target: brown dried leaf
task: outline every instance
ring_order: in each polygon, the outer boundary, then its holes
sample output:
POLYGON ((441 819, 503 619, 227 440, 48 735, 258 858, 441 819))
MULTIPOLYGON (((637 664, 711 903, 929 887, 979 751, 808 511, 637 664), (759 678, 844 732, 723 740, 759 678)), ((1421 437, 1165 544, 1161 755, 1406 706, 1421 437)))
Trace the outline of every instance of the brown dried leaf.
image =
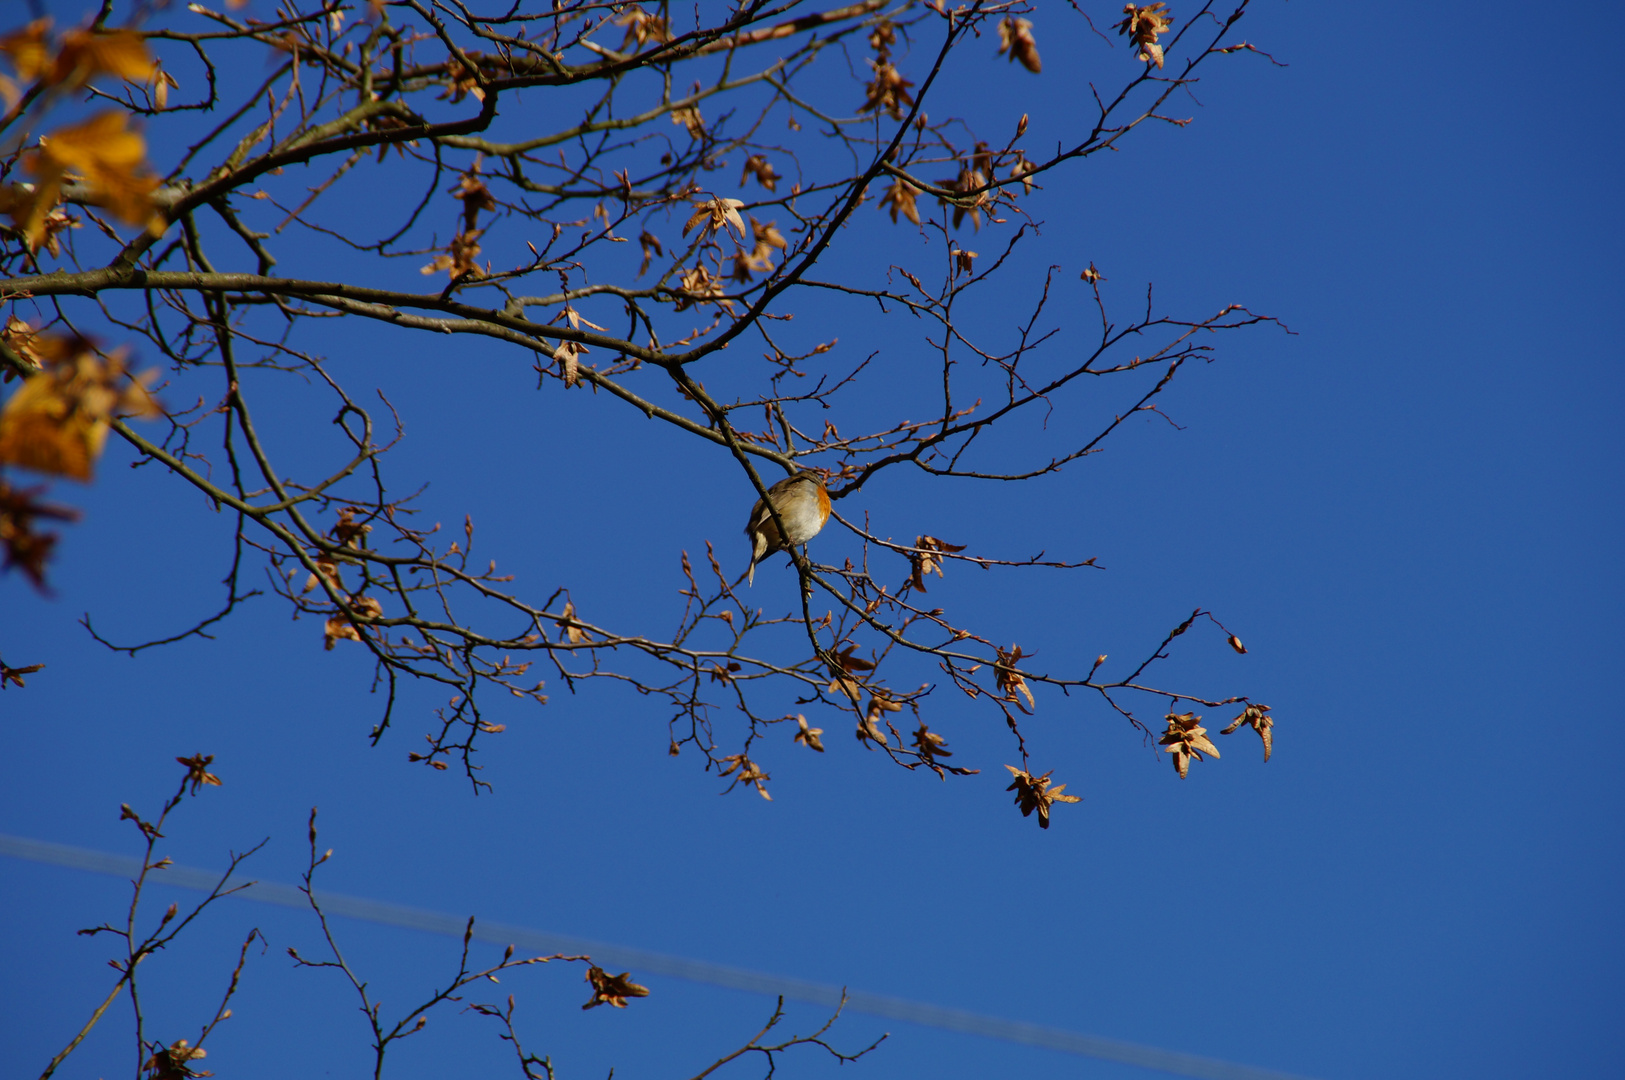
POLYGON ((140 1067, 148 1073, 142 1080, 189 1080, 195 1078, 213 1076, 210 1070, 195 1070, 190 1067, 189 1062, 207 1057, 204 1048, 191 1046, 183 1038, 168 1047, 160 1047, 140 1067))
POLYGON ((0 690, 4 689, 9 684, 14 684, 20 688, 26 687, 22 676, 41 671, 46 665, 42 663, 13 668, 0 663, 0 690))
POLYGON ((161 110, 167 108, 168 95, 169 89, 179 89, 179 84, 175 77, 168 72, 163 70, 160 62, 154 61, 151 74, 147 81, 151 96, 156 107, 161 110))
POLYGON ((619 51, 625 53, 629 45, 636 45, 639 49, 647 42, 652 40, 661 44, 667 43, 672 39, 665 19, 642 10, 641 6, 634 4, 623 12, 621 16, 613 21, 614 25, 626 27, 626 33, 619 51))
POLYGON ((1081 273, 1080 279, 1092 285, 1107 280, 1096 268, 1092 261, 1089 266, 1081 273))
POLYGON ((781 178, 775 171, 772 165, 764 155, 758 154, 753 154, 746 159, 740 181, 741 186, 745 185, 749 176, 754 175, 761 187, 771 192, 776 190, 777 180, 781 178))
POLYGON ((20 568, 38 590, 45 590, 45 565, 51 555, 58 538, 56 534, 36 531, 35 518, 74 522, 79 516, 78 511, 65 507, 52 506, 34 501, 44 487, 22 490, 13 489, 4 480, 0 480, 0 544, 4 545, 5 557, 3 569, 20 568))
POLYGON ((1031 179, 1031 175, 1037 171, 1038 166, 1025 158, 1024 154, 1018 151, 1016 161, 1012 164, 1009 177, 1013 180, 1021 180, 1025 194, 1030 194, 1036 183, 1031 179))
POLYGON ((307 594, 316 588, 322 578, 327 580, 335 590, 342 588, 339 570, 336 562, 331 554, 323 552, 314 561, 317 569, 309 575, 301 593, 307 594))
POLYGON ((474 233, 477 225, 477 218, 480 211, 494 211, 497 207, 496 200, 475 169, 462 175, 457 184, 448 193, 464 203, 464 234, 474 233))
POLYGON ((213 760, 213 755, 203 755, 199 753, 190 758, 177 757, 175 761, 187 767, 188 772, 184 783, 189 782, 192 788, 191 792, 195 797, 201 786, 222 786, 219 778, 206 770, 213 760))
POLYGON ((726 768, 721 769, 719 775, 726 777, 738 770, 738 774, 729 789, 738 784, 751 784, 765 800, 771 801, 771 796, 765 786, 765 782, 770 780, 770 776, 764 772, 744 754, 724 756, 720 761, 729 763, 726 768))
POLYGON ((736 234, 741 241, 744 237, 745 231, 744 221, 737 210, 744 205, 742 200, 714 196, 708 200, 697 200, 693 202, 695 210, 683 228, 683 236, 687 235, 697 225, 702 225, 701 232, 702 239, 709 233, 717 233, 726 230, 736 234))
POLYGON ((579 370, 579 356, 590 350, 576 341, 564 340, 555 347, 554 354, 559 363, 560 373, 567 388, 575 385, 580 381, 579 370))
POLYGON ((922 721, 914 735, 912 742, 921 756, 929 764, 934 764, 935 759, 952 756, 951 752, 946 749, 946 741, 944 737, 930 731, 922 721))
POLYGON ((478 241, 484 230, 480 229, 470 229, 456 235, 448 246, 447 252, 436 256, 432 262, 420 268, 420 273, 427 275, 446 270, 453 281, 466 277, 477 278, 484 277, 485 273, 475 260, 482 253, 478 241))
POLYGON ((714 277, 703 264, 697 264, 682 275, 680 281, 680 294, 675 305, 677 311, 685 310, 696 302, 713 302, 730 313, 735 309, 732 300, 722 299, 724 292, 723 278, 714 277))
MULTIPOLYGON (((973 198, 953 202, 953 225, 957 229, 967 214, 971 217, 974 229, 979 231, 981 216, 980 208, 988 202, 989 196, 986 191, 977 191, 987 184, 987 176, 980 169, 964 166, 953 181, 943 180, 942 186, 956 192, 969 196, 971 192, 978 192, 973 198)), ((939 204, 949 201, 939 197, 939 204)))
POLYGON ((1010 61, 1019 60, 1031 73, 1041 73, 1042 64, 1032 31, 1032 21, 1012 16, 1005 18, 999 25, 1000 46, 998 52, 1003 55, 1008 51, 1010 61))
POLYGON ((879 205, 883 212, 889 208, 892 221, 896 223, 900 212, 915 225, 919 225, 921 221, 916 202, 919 190, 901 178, 896 178, 880 200, 879 205))
POLYGON ((1171 12, 1167 11, 1165 1, 1144 5, 1126 4, 1123 10, 1126 16, 1118 26, 1119 35, 1129 35, 1132 43, 1137 46, 1135 57, 1143 62, 1154 62, 1159 71, 1164 65, 1163 47, 1158 43, 1158 37, 1167 31, 1173 20, 1171 12))
POLYGON ((446 68, 447 72, 447 89, 439 96, 439 100, 447 100, 454 105, 468 96, 472 96, 483 103, 485 96, 484 91, 479 85, 472 70, 466 67, 455 57, 448 57, 446 68))
POLYGON ((358 642, 362 640, 360 633, 347 617, 340 613, 329 616, 326 620, 324 627, 324 649, 331 650, 338 640, 352 640, 358 642))
POLYGON ((821 741, 823 729, 810 727, 803 715, 797 713, 798 730, 793 737, 793 741, 798 744, 804 745, 818 752, 824 752, 824 747, 821 741))
POLYGON ((593 998, 581 1007, 584 1011, 606 1003, 617 1008, 626 1008, 626 998, 649 996, 650 992, 647 988, 630 981, 630 975, 627 971, 617 975, 610 975, 602 969, 594 965, 589 967, 585 978, 593 987, 593 998))
POLYGON ((1268 762, 1272 753, 1273 735, 1273 719, 1268 715, 1270 707, 1266 705, 1248 704, 1243 713, 1235 718, 1230 725, 1220 731, 1221 736, 1231 734, 1244 724, 1253 728, 1259 735, 1263 743, 1264 751, 1264 761, 1268 762))
POLYGON ((833 659, 826 663, 834 677, 826 689, 830 694, 840 693, 852 700, 855 706, 858 697, 863 675, 875 669, 875 664, 854 655, 858 646, 852 645, 842 652, 833 654, 833 659))
POLYGON ((639 237, 643 257, 637 276, 641 276, 646 273, 655 255, 663 256, 663 247, 659 240, 645 229, 639 237))
MULTIPOLYGON (((0 328, 0 341, 27 365, 36 368, 43 367, 55 341, 61 341, 49 335, 41 336, 42 332, 34 328, 32 324, 13 314, 8 317, 5 327, 0 328)), ((15 375, 8 367, 6 374, 6 382, 15 375)))
POLYGON ((580 644, 584 642, 591 642, 592 638, 589 632, 575 622, 576 613, 573 605, 573 601, 567 600, 561 619, 555 623, 559 629, 567 638, 571 644, 580 644))
POLYGON ((1170 713, 1166 716, 1168 727, 1158 744, 1166 748, 1173 757, 1176 770, 1182 779, 1187 777, 1190 759, 1205 760, 1204 755, 1218 759, 1220 755, 1213 743, 1207 738, 1206 729, 1200 726, 1201 717, 1193 713, 1179 714, 1170 713))
POLYGON ((965 549, 963 545, 953 545, 934 537, 922 535, 917 538, 914 551, 909 554, 912 567, 911 585, 922 592, 927 591, 924 582, 924 576, 934 572, 939 578, 943 576, 941 553, 954 553, 965 549))
POLYGON ((882 18, 874 25, 868 38, 868 43, 874 51, 883 55, 887 55, 896 42, 896 31, 895 24, 887 18, 882 18))
POLYGON ((878 724, 878 714, 872 709, 859 720, 855 733, 857 739, 861 742, 875 742, 882 746, 889 746, 889 740, 878 724))
POLYGON ((902 108, 913 106, 914 100, 907 89, 915 85, 901 75, 883 55, 880 60, 872 59, 868 61, 875 78, 865 87, 865 100, 858 110, 860 114, 882 108, 894 120, 903 120, 902 108))
POLYGON ((1040 776, 1035 776, 1013 766, 1005 765, 1013 777, 1012 784, 1005 790, 1016 792, 1015 803, 1021 810, 1023 816, 1030 816, 1035 810, 1038 814, 1040 827, 1046 830, 1049 826, 1049 817, 1052 803, 1080 803, 1081 797, 1061 794, 1067 785, 1063 784, 1050 787, 1052 770, 1040 776))
POLYGON ((690 104, 677 107, 673 109, 671 118, 673 124, 685 127, 690 137, 696 141, 703 141, 707 134, 698 105, 690 104))
POLYGON ((1009 650, 996 649, 997 658, 994 667, 996 681, 1004 699, 1015 703, 1021 707, 1017 694, 1023 695, 1027 701, 1027 707, 1023 711, 1030 713, 1037 706, 1034 697, 1021 674, 1014 670, 1024 654, 1020 647, 1013 644, 1009 650))

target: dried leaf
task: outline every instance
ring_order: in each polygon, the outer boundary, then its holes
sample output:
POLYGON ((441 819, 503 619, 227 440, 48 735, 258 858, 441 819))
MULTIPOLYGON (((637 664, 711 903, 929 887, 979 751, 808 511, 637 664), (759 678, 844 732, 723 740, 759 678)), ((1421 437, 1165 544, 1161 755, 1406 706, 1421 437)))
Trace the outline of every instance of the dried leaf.
MULTIPOLYGON (((971 217, 974 229, 979 231, 981 219, 981 209, 989 200, 989 194, 983 188, 988 184, 988 178, 982 170, 965 165, 954 180, 943 180, 940 185, 957 193, 961 193, 964 198, 953 201, 953 225, 957 229, 967 215, 971 217)), ((939 197, 939 204, 949 202, 944 198, 939 197)))
POLYGON ((457 185, 450 189, 449 194, 463 202, 464 206, 464 234, 475 233, 479 211, 493 211, 498 208, 495 198, 479 175, 477 168, 461 175, 457 185))
POLYGON ((76 29, 63 36, 61 49, 56 58, 50 81, 60 86, 79 87, 104 74, 113 75, 134 83, 148 82, 153 76, 155 65, 141 34, 132 30, 76 29))
POLYGON ((721 757, 720 761, 729 763, 726 768, 721 769, 719 775, 725 777, 738 772, 729 789, 738 784, 751 784, 765 800, 771 801, 771 796, 765 786, 765 782, 770 780, 770 776, 764 772, 744 754, 721 757))
POLYGON ((840 693, 856 703, 864 674, 875 670, 875 664, 854 655, 858 646, 850 645, 843 652, 830 654, 831 658, 827 663, 833 679, 826 689, 831 694, 840 693))
POLYGON ((54 66, 54 61, 48 35, 52 20, 48 16, 33 21, 22 28, 0 38, 0 52, 5 55, 19 78, 25 82, 32 82, 54 66))
POLYGON ((1019 60, 1031 73, 1041 73, 1042 65, 1032 30, 1033 23, 1029 20, 1011 16, 1005 18, 999 25, 1000 46, 998 52, 1004 55, 1007 51, 1011 61, 1019 60))
POLYGON ((733 301, 722 298, 724 294, 723 278, 714 277, 704 265, 697 264, 681 276, 679 294, 674 309, 678 311, 685 310, 696 302, 713 302, 730 313, 734 310, 733 301))
POLYGON ((154 61, 151 74, 146 81, 155 106, 161 110, 167 108, 169 89, 179 89, 179 84, 175 77, 168 72, 163 70, 160 62, 154 61))
POLYGON ((878 60, 871 58, 868 62, 875 76, 865 88, 865 100, 858 110, 860 114, 882 108, 894 120, 903 120, 902 108, 913 106, 914 100, 907 89, 915 84, 901 76, 885 56, 878 60))
POLYGON ((708 200, 696 200, 692 204, 696 209, 683 228, 683 236, 687 235, 697 225, 702 225, 701 234, 702 239, 709 233, 717 233, 726 230, 736 233, 739 239, 743 240, 745 232, 744 222, 738 211, 744 204, 742 200, 714 196, 708 200))
POLYGON ((689 104, 673 108, 671 119, 673 124, 685 127, 690 137, 696 141, 703 141, 707 134, 700 111, 697 105, 689 104))
POLYGON ((626 1008, 626 998, 649 996, 650 992, 647 988, 630 981, 630 975, 627 971, 617 975, 610 975, 602 969, 594 965, 589 967, 585 979, 593 986, 593 997, 582 1007, 584 1011, 606 1003, 617 1008, 626 1008))
POLYGON ((1018 150, 1016 161, 1011 165, 1010 174, 1011 180, 1021 180, 1025 194, 1030 194, 1035 186, 1035 182, 1031 179, 1031 175, 1037 172, 1039 166, 1027 160, 1024 155, 1018 150))
POLYGON ((963 545, 953 545, 934 537, 922 535, 917 538, 914 551, 909 554, 912 569, 911 586, 922 592, 926 591, 924 576, 934 572, 939 578, 943 576, 941 553, 954 553, 965 549, 963 545))
POLYGON ((590 350, 576 341, 564 340, 555 347, 554 354, 559 363, 560 373, 567 388, 575 385, 580 381, 579 370, 579 356, 590 350))
POLYGON ((871 48, 882 55, 888 55, 890 50, 896 44, 896 31, 895 24, 890 20, 883 17, 874 25, 868 38, 868 42, 871 48))
POLYGON ((212 1072, 208 1070, 195 1070, 189 1067, 189 1062, 206 1057, 206 1051, 200 1047, 192 1047, 183 1038, 168 1047, 161 1047, 140 1066, 148 1075, 142 1080, 188 1080, 192 1078, 212 1076, 212 1072))
POLYGON ((1107 280, 1096 268, 1092 261, 1089 266, 1081 273, 1080 279, 1092 285, 1107 280))
POLYGON ((5 689, 8 684, 14 684, 21 689, 26 685, 22 676, 34 673, 44 669, 46 665, 41 663, 14 668, 0 663, 0 690, 5 689))
POLYGON ((913 737, 912 743, 927 764, 934 765, 936 758, 945 758, 953 755, 946 748, 946 740, 941 736, 928 730, 927 726, 922 722, 913 737))
POLYGON ((420 268, 420 273, 427 275, 446 270, 453 281, 466 277, 477 278, 487 276, 476 261, 482 250, 478 242, 484 230, 480 229, 470 229, 459 233, 450 242, 446 253, 437 255, 431 263, 420 268))
POLYGON ((1190 759, 1205 760, 1204 755, 1218 759, 1220 755, 1213 743, 1207 738, 1206 729, 1200 726, 1201 717, 1193 713, 1179 714, 1169 713, 1166 718, 1169 726, 1159 742, 1173 757, 1176 770, 1182 779, 1187 777, 1190 759))
POLYGON ((996 649, 997 658, 994 667, 995 677, 1004 700, 1014 702, 1021 707, 1017 694, 1023 695, 1027 701, 1027 707, 1023 710, 1029 713, 1037 706, 1034 697, 1021 674, 1016 671, 1015 667, 1024 655, 1019 646, 1013 644, 1009 650, 996 649))
POLYGON ((749 176, 754 175, 760 186, 771 192, 776 190, 777 180, 781 178, 775 171, 772 165, 764 155, 754 154, 746 159, 740 181, 740 185, 744 186, 749 176))
POLYGON ((336 590, 342 588, 339 570, 336 562, 331 554, 323 552, 314 561, 316 570, 309 575, 301 593, 307 594, 316 588, 323 578, 336 590))
POLYGON ((324 649, 331 650, 338 640, 352 640, 358 642, 362 640, 360 633, 347 617, 340 613, 329 616, 326 620, 324 627, 324 649))
POLYGON ((1221 736, 1231 734, 1244 724, 1253 728, 1260 736, 1264 749, 1264 761, 1269 762, 1272 751, 1273 737, 1272 731, 1273 719, 1268 715, 1270 707, 1266 705, 1248 704, 1243 713, 1235 718, 1230 725, 1220 731, 1221 736))
POLYGON ((1118 26, 1119 35, 1129 35, 1132 43, 1137 47, 1135 57, 1143 62, 1154 62, 1159 71, 1164 65, 1163 47, 1158 43, 1158 37, 1167 31, 1173 20, 1171 12, 1167 11, 1165 1, 1144 5, 1126 4, 1123 10, 1126 16, 1118 26))
POLYGON ((573 601, 567 600, 561 618, 555 624, 566 637, 571 644, 580 644, 586 642, 591 642, 592 638, 587 630, 575 622, 576 613, 573 605, 573 601))
POLYGON ((651 40, 661 44, 671 41, 671 36, 665 19, 642 10, 641 6, 634 4, 624 11, 613 23, 626 28, 626 34, 619 51, 623 53, 627 52, 628 46, 635 45, 640 48, 647 42, 651 40))
MULTIPOLYGON (((37 369, 43 367, 55 347, 53 343, 61 340, 35 329, 32 324, 13 314, 8 317, 5 327, 0 328, 0 339, 11 352, 26 365, 37 369)), ((10 381, 16 374, 8 367, 4 381, 10 381)))
POLYGON ((1049 826, 1049 817, 1052 803, 1080 803, 1081 797, 1061 794, 1067 785, 1063 784, 1050 787, 1052 770, 1040 776, 1035 776, 1013 766, 1005 765, 1013 777, 1012 784, 1005 790, 1016 792, 1015 803, 1021 810, 1023 816, 1030 816, 1035 810, 1038 814, 1040 827, 1046 830, 1049 826))
POLYGON ((214 759, 213 755, 197 754, 190 758, 177 757, 176 761, 188 768, 186 780, 182 783, 190 782, 192 788, 191 793, 196 796, 201 786, 221 786, 220 778, 205 770, 214 759))
POLYGON ((824 747, 820 738, 823 733, 823 729, 810 727, 803 715, 797 714, 798 729, 793 738, 795 743, 804 745, 818 752, 824 752, 824 747))
POLYGON ((901 178, 896 178, 881 199, 879 205, 883 212, 889 208, 892 221, 896 223, 900 212, 915 225, 919 225, 921 221, 916 202, 919 190, 901 178))
POLYGON ((455 57, 448 57, 446 68, 447 74, 446 90, 439 96, 439 100, 448 100, 454 105, 469 95, 482 102, 485 100, 485 93, 471 69, 467 68, 455 57))
POLYGON ((645 229, 639 237, 639 242, 642 249, 642 261, 637 276, 641 276, 646 273, 654 256, 658 255, 663 256, 663 248, 661 242, 645 229))
POLYGON ((132 380, 126 374, 122 356, 98 357, 85 340, 60 338, 48 343, 36 338, 35 348, 48 347, 68 356, 25 380, 0 411, 0 465, 9 464, 88 482, 105 443, 111 416, 160 416, 161 410, 144 385, 150 374, 132 380))
MULTIPOLYGON (((74 521, 79 517, 78 511, 65 507, 52 506, 35 501, 35 497, 44 491, 43 487, 21 490, 13 489, 4 480, 0 480, 0 542, 4 547, 4 569, 20 568, 38 590, 45 591, 45 565, 50 558, 58 538, 56 534, 36 531, 35 519, 74 521)), ((15 669, 25 671, 37 669, 15 669)))
POLYGON ((46 219, 60 202, 62 185, 71 176, 81 178, 90 192, 90 200, 126 223, 146 225, 157 236, 167 224, 153 203, 152 194, 160 181, 145 170, 145 140, 138 134, 126 128, 127 113, 109 109, 80 124, 61 129, 40 140, 40 147, 23 157, 23 168, 38 179, 30 198, 13 200, 10 215, 27 237, 32 249, 38 250, 46 238, 46 219))

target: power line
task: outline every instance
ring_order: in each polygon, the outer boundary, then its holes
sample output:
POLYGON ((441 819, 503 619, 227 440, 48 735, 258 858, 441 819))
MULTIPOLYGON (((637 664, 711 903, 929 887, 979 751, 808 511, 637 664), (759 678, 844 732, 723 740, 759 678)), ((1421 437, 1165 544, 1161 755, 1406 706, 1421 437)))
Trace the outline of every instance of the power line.
MULTIPOLYGON (((861 991, 846 991, 846 1009, 919 1025, 1069 1053, 1202 1080, 1308 1080, 1295 1075, 861 991)), ((539 953, 586 954, 605 965, 830 1007, 839 1005, 843 991, 838 987, 476 919, 472 937, 487 942, 539 953)), ((461 938, 467 926, 467 918, 319 890, 318 899, 327 914, 461 938)), ((0 834, 0 855, 127 878, 140 874, 140 859, 0 834)), ((296 886, 259 880, 233 896, 279 906, 308 909, 308 900, 296 886)), ((219 882, 221 874, 172 864, 162 871, 161 884, 208 892, 219 882)))

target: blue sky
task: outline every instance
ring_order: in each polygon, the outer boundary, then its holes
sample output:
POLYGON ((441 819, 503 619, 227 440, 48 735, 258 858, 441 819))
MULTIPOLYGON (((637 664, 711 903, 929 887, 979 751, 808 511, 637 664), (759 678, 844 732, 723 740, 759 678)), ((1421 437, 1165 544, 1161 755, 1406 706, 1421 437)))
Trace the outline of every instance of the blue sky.
MULTIPOLYGON (((998 640, 1031 641, 1046 660, 1140 656, 1195 606, 1213 609, 1251 650, 1235 657, 1217 634, 1189 635, 1169 675, 1251 692, 1278 716, 1273 761, 1243 732, 1183 782, 1124 724, 1090 702, 1040 696, 1041 763, 1082 797, 1042 833, 1007 804, 1000 733, 954 701, 935 706, 957 756, 983 773, 950 783, 894 770, 840 732, 823 756, 772 748, 773 802, 731 793, 686 758, 668 759, 663 719, 629 696, 596 690, 501 716, 509 730, 485 761, 492 794, 406 763, 423 722, 406 719, 378 750, 365 744, 376 711, 360 651, 322 651, 317 628, 260 599, 205 641, 124 657, 91 646, 77 617, 123 640, 171 630, 212 603, 226 525, 150 468, 127 472, 115 447, 62 544, 48 602, 16 574, 0 580, 0 652, 48 669, 0 698, 6 741, 0 832, 124 854, 137 850, 117 805, 152 807, 173 788, 176 754, 213 753, 224 785, 181 807, 166 851, 197 867, 270 836, 252 875, 294 881, 310 806, 320 806, 332 891, 591 938, 1318 1077, 1614 1076, 1620 1074, 1622 789, 1610 766, 1608 681, 1621 647, 1620 259, 1621 71, 1594 55, 1625 28, 1616 9, 1589 10, 1583 31, 1506 2, 1429 16, 1402 4, 1320 5, 1260 0, 1245 35, 1288 67, 1244 56, 1206 70, 1186 129, 1158 129, 1047 183, 1029 256, 973 317, 997 327, 1052 262, 1070 290, 1051 322, 1087 334, 1077 271, 1095 261, 1109 300, 1132 308, 1154 280, 1160 304, 1189 313, 1241 301, 1290 325, 1222 340, 1217 362, 1185 373, 1163 406, 1176 423, 1132 421, 1100 454, 1019 491, 894 478, 859 497, 884 536, 925 532, 991 552, 1099 558, 1102 572, 1012 575, 995 589, 962 569, 930 587, 998 640)), ((721 457, 535 385, 526 357, 430 341, 349 337, 358 385, 375 365, 409 420, 399 466, 430 478, 432 515, 475 514, 481 543, 544 596, 569 583, 581 611, 630 613, 667 603, 680 549, 742 555, 746 481, 721 457), (653 529, 600 499, 623 476, 668 492, 653 529)), ((284 946, 313 947, 314 926, 294 912, 241 904, 216 908, 183 949, 151 960, 149 1000, 165 1038, 191 1037, 248 927, 260 926, 273 947, 252 955, 233 1017, 211 1040, 209 1064, 223 1077, 363 1068, 366 1030, 336 981, 290 968, 284 946)), ((72 932, 115 915, 128 887, 116 879, 0 860, 0 1032, 14 1059, 43 1066, 110 986, 106 945, 72 932)), ((756 1031, 770 1000, 667 979, 627 1010, 583 1012, 579 971, 541 968, 490 990, 519 993, 530 1041, 568 1076, 691 1074, 756 1031)), ((842 1047, 892 1035, 854 1074, 1141 1076, 1130 1068, 852 1015, 834 1029, 842 1047)), ((1059 5, 1035 15, 1045 75, 977 62, 956 76, 989 115, 1032 113, 1033 141, 1063 137, 1092 66, 1133 61, 1096 47, 1059 5)), ((335 926, 389 1009, 417 996, 456 961, 452 940, 345 920, 335 926)), ((502 1060, 493 1031, 453 1013, 397 1053, 397 1077, 502 1060)), ((886 350, 875 399, 906 390, 917 329, 864 314, 838 327, 844 343, 886 350)), ((117 1008, 60 1075, 119 1075, 132 1052, 117 1008)), ((899 234, 868 210, 831 262, 889 259, 899 234)), ((768 607, 794 599, 788 574, 763 572, 754 590, 768 607)), ((806 1054, 783 1064, 792 1076, 822 1076, 835 1068, 806 1054)), ((834 560, 848 540, 826 533, 813 554, 834 560)))

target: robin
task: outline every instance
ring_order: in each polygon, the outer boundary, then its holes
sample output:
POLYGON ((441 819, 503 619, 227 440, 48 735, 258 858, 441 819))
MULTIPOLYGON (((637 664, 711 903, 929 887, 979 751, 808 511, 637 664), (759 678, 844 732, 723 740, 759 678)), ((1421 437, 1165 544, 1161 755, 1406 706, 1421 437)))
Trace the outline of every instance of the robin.
POLYGON ((801 472, 779 481, 768 488, 767 497, 783 522, 787 536, 782 538, 765 502, 759 498, 753 506, 745 532, 753 544, 751 563, 747 576, 749 584, 753 584, 755 565, 765 557, 794 545, 805 544, 820 532, 831 513, 830 501, 823 479, 813 472, 801 472))

